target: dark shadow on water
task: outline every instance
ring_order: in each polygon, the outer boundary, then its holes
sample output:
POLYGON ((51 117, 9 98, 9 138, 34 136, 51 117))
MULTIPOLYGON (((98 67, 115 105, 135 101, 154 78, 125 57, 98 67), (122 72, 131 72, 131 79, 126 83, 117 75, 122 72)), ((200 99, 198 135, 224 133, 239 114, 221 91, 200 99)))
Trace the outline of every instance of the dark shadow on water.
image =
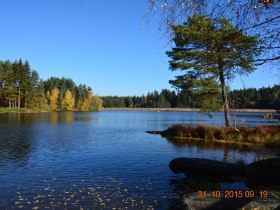
POLYGON ((169 138, 163 137, 165 138, 171 143, 176 146, 179 147, 187 147, 185 146, 191 147, 195 146, 202 149, 218 149, 222 148, 225 149, 229 149, 238 150, 246 152, 246 151, 250 151, 252 147, 251 146, 246 144, 232 143, 227 143, 215 141, 205 140, 201 140, 195 139, 197 140, 189 139, 190 140, 184 139, 183 140, 176 138, 169 138))
MULTIPOLYGON (((223 161, 225 162, 229 162, 230 160, 229 153, 232 151, 237 152, 241 154, 252 153, 254 153, 254 161, 258 161, 259 160, 268 158, 272 158, 280 156, 279 150, 251 144, 246 144, 222 142, 216 141, 191 139, 187 140, 185 139, 181 140, 176 138, 172 138, 162 137, 165 139, 171 144, 175 147, 182 148, 198 148, 204 150, 210 150, 214 151, 222 149, 224 154, 223 155, 223 161)), ((246 160, 240 159, 236 161, 245 161, 246 163, 246 160)))

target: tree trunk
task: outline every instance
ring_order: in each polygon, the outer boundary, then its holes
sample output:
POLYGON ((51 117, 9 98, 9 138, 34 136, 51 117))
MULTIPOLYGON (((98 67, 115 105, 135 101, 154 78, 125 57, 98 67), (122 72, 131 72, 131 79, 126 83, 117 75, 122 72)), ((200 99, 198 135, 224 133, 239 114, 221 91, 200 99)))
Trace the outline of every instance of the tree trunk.
POLYGON ((219 73, 221 85, 222 90, 223 106, 224 113, 225 117, 225 123, 227 127, 231 126, 230 119, 229 109, 229 105, 228 100, 226 87, 224 73, 222 64, 219 61, 219 73))
POLYGON ((18 105, 19 110, 21 105, 21 99, 20 101, 21 96, 20 92, 20 88, 19 86, 19 91, 18 104, 18 105))

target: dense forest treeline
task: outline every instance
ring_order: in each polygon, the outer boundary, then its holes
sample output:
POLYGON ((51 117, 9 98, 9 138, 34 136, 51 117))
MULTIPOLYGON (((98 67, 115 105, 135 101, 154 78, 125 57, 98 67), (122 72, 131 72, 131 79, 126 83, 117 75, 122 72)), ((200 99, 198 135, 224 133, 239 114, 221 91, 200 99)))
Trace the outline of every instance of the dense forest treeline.
MULTIPOLYGON (((24 63, 21 59, 18 61, 12 62, 8 60, 6 61, 0 61, 0 107, 19 108, 17 107, 32 109, 39 111, 60 110, 69 110, 92 111, 101 109, 102 106, 106 108, 116 107, 131 108, 202 108, 204 101, 190 91, 185 91, 177 92, 164 89, 160 92, 156 91, 140 96, 108 96, 100 97, 93 95, 91 87, 82 84, 76 85, 72 79, 52 77, 43 82, 36 70, 32 70, 27 59, 24 63)), ((230 108, 234 108, 241 109, 245 108, 258 109, 280 109, 280 85, 276 85, 272 87, 265 87, 258 89, 252 88, 229 91, 229 98, 230 108)))
MULTIPOLYGON (((164 89, 160 92, 156 91, 140 96, 125 96, 127 97, 109 96, 101 97, 103 101, 103 105, 105 108, 118 107, 135 108, 133 107, 146 108, 201 108, 203 104, 203 100, 198 97, 190 92, 179 92, 171 91, 167 89, 164 89)), ((236 90, 229 91, 229 100, 230 108, 242 109, 246 108, 255 109, 280 109, 280 85, 276 85, 272 87, 265 87, 257 89, 256 88, 252 88, 236 90)))
POLYGON ((40 79, 39 75, 35 70, 31 70, 30 64, 26 59, 25 63, 21 60, 12 62, 8 60, 6 61, 0 61, 0 80, 1 84, 0 89, 0 107, 19 108, 25 108, 40 111, 46 111, 65 110, 70 111, 74 109, 82 111, 90 111, 99 110, 102 106, 102 100, 97 95, 93 95, 91 87, 89 87, 83 84, 77 85, 75 83, 72 79, 60 78, 52 77, 45 81, 40 79))

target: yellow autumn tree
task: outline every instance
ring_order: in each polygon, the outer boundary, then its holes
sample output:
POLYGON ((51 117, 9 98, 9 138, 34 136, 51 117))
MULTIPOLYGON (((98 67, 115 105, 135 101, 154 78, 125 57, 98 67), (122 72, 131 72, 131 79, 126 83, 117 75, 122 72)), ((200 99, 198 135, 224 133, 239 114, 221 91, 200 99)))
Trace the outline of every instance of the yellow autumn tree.
POLYGON ((88 95, 89 107, 89 111, 97 111, 101 109, 102 109, 103 105, 103 101, 102 100, 98 95, 94 95, 90 92, 88 95))
POLYGON ((79 100, 77 103, 77 109, 80 111, 89 111, 89 101, 88 97, 83 100, 79 100))
POLYGON ((96 111, 100 110, 103 106, 103 102, 101 98, 97 95, 93 95, 91 91, 87 94, 87 97, 83 100, 79 100, 77 103, 77 107, 79 111, 96 111))
POLYGON ((59 93, 59 91, 57 87, 56 86, 53 90, 52 88, 51 94, 48 90, 47 95, 47 97, 49 102, 49 106, 50 110, 54 111, 55 110, 57 109, 57 101, 59 93))
POLYGON ((75 101, 74 97, 72 95, 71 91, 67 90, 62 102, 62 109, 68 111, 72 111, 74 107, 75 101))
POLYGON ((83 111, 82 108, 83 101, 80 100, 78 101, 76 106, 79 111, 83 111))
POLYGON ((82 105, 81 109, 82 107, 82 111, 89 111, 89 100, 87 99, 85 99, 82 104, 82 105))

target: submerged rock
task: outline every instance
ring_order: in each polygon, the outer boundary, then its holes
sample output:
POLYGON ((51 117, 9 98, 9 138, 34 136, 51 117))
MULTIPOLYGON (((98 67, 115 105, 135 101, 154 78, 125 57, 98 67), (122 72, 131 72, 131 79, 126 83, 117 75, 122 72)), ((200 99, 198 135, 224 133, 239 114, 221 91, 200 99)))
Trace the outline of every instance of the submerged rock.
POLYGON ((280 158, 276 158, 272 159, 268 159, 255 162, 252 163, 247 166, 245 171, 245 175, 251 179, 260 182, 265 183, 269 183, 276 184, 280 185, 280 158))
POLYGON ((162 134, 162 131, 146 131, 146 133, 153 134, 162 134))
POLYGON ((195 172, 203 174, 218 176, 226 176, 230 177, 243 176, 245 175, 245 166, 241 165, 233 164, 214 160, 199 158, 175 158, 170 162, 169 166, 171 170, 175 173, 185 173, 189 174, 190 173, 195 172))

